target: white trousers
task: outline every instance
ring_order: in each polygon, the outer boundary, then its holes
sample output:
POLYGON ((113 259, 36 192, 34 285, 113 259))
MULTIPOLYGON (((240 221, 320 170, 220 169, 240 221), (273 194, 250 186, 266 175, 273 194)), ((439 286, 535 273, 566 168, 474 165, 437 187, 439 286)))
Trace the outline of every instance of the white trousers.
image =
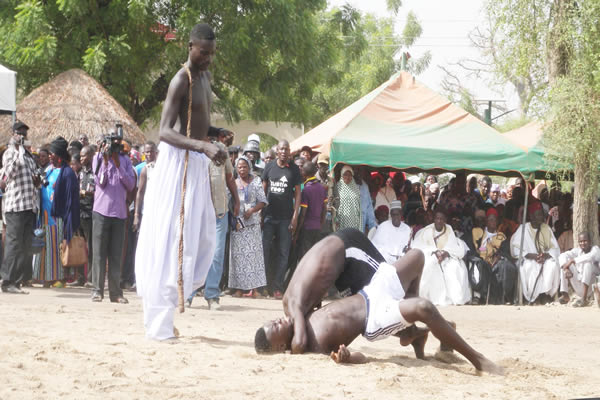
MULTIPOLYGON (((159 146, 159 154, 153 174, 146 190, 144 201, 144 213, 139 233, 135 264, 137 293, 143 298, 144 322, 147 338, 158 340, 168 339, 174 337, 173 328, 174 313, 178 300, 177 286, 178 268, 178 250, 180 235, 180 224, 181 190, 184 167, 185 151, 162 142, 159 146)), ((183 266, 184 299, 204 283, 213 258, 216 242, 216 219, 211 197, 208 167, 210 160, 203 154, 190 151, 187 175, 185 200, 183 266)))
MULTIPOLYGON (((569 281, 578 297, 583 297, 584 284, 588 285, 588 289, 595 281, 595 279, 600 273, 600 269, 594 262, 582 262, 570 266, 569 269, 573 275, 569 280, 565 276, 565 271, 561 269, 560 282, 560 292, 568 292, 569 281)), ((592 295, 592 291, 588 290, 588 297, 592 295)))
POLYGON ((520 278, 524 297, 530 302, 535 301, 540 294, 544 293, 553 296, 557 291, 559 287, 559 266, 555 259, 550 258, 542 265, 533 260, 524 259, 523 264, 520 269, 520 278))
POLYGON ((441 267, 435 255, 426 255, 424 267, 420 283, 419 296, 427 299, 436 305, 460 305, 465 304, 471 300, 471 293, 468 278, 467 268, 462 260, 449 257, 443 260, 441 267))

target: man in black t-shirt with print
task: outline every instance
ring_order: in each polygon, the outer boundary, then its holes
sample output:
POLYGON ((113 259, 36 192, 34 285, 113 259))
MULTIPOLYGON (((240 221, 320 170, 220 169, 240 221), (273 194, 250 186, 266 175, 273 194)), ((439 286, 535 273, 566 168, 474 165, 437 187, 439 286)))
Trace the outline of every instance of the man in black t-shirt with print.
POLYGON ((274 264, 275 276, 272 286, 275 298, 281 299, 284 291, 284 280, 288 265, 288 259, 292 238, 297 226, 298 214, 301 201, 301 177, 299 169, 294 163, 290 163, 290 146, 286 140, 281 140, 277 147, 277 158, 266 165, 262 176, 263 180, 263 187, 267 196, 268 204, 265 209, 265 213, 263 233, 263 247, 266 264, 269 260, 272 249, 278 253, 274 264), (276 235, 278 239, 278 249, 274 244, 276 235))

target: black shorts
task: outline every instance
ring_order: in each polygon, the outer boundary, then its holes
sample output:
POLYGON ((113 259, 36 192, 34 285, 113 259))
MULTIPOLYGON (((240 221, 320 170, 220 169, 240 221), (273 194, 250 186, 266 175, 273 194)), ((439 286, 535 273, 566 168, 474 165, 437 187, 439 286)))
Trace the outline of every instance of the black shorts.
POLYGON ((356 294, 368 284, 381 263, 385 260, 372 243, 363 233, 356 229, 352 228, 347 228, 333 233, 343 241, 345 250, 345 258, 344 269, 334 284, 341 294, 349 289, 351 294, 356 294))

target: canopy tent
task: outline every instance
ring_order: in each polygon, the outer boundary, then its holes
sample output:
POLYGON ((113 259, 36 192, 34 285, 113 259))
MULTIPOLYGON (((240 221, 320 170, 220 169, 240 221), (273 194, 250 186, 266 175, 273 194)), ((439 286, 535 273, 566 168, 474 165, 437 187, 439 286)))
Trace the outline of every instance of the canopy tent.
POLYGON ((404 71, 394 75, 384 84, 296 140, 291 145, 292 151, 297 151, 306 144, 316 151, 329 153, 332 164, 339 162, 370 165, 377 167, 391 167, 411 172, 430 171, 434 173, 462 170, 495 175, 512 175, 529 174, 532 170, 525 150, 504 137, 488 125, 414 79, 412 75, 404 71))
POLYGON ((537 121, 533 121, 519 128, 504 133, 503 136, 527 152, 526 164, 531 173, 535 173, 535 178, 542 179, 551 173, 552 169, 548 161, 544 158, 545 150, 542 144, 543 132, 543 124, 537 121))
POLYGON ((0 111, 16 112, 16 72, 12 71, 1 65, 0 66, 0 111))

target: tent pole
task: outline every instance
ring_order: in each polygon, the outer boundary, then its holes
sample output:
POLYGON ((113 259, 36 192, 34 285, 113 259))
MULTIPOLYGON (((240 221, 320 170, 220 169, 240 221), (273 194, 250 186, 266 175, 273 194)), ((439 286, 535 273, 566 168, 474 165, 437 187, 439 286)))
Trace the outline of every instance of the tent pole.
POLYGON ((524 207, 522 219, 520 244, 519 253, 517 281, 517 287, 518 299, 519 305, 523 305, 523 298, 521 282, 520 275, 521 266, 523 262, 523 251, 525 228, 526 220, 527 216, 527 212, 529 192, 529 187, 528 182, 524 179, 526 192, 525 193, 524 207))

